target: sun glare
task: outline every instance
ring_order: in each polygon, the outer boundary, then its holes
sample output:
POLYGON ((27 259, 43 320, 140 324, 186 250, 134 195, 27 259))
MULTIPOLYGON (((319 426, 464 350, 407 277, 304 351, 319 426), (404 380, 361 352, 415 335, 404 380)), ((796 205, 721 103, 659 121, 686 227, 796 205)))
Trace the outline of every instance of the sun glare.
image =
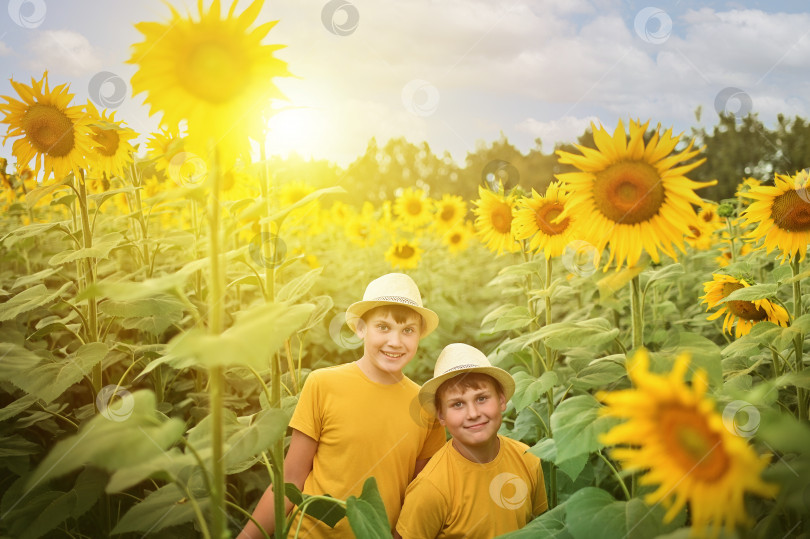
POLYGON ((285 157, 294 152, 306 158, 315 157, 321 157, 325 147, 330 147, 329 143, 324 134, 328 132, 327 126, 322 113, 316 109, 303 107, 299 108, 294 107, 281 110, 269 118, 266 146, 269 155, 280 155, 285 157))

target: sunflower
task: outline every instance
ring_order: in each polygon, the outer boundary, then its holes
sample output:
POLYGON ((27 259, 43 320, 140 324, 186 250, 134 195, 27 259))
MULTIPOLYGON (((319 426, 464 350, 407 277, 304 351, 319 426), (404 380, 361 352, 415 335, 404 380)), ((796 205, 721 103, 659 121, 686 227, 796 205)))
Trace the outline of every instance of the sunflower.
POLYGON ((568 217, 558 220, 570 196, 560 186, 557 182, 553 182, 547 188, 545 195, 540 195, 532 188, 532 197, 523 197, 518 204, 513 223, 514 237, 519 240, 530 239, 529 248, 535 252, 544 251, 546 259, 560 256, 573 238, 572 234, 574 218, 568 217))
POLYGON ((91 145, 92 152, 88 155, 92 169, 97 173, 102 173, 107 176, 124 176, 124 167, 133 162, 134 149, 130 141, 138 135, 131 129, 124 127, 122 123, 115 121, 113 111, 108 117, 106 111, 100 114, 92 102, 88 101, 87 106, 87 113, 92 119, 90 127, 91 145))
MULTIPOLYGON (((740 198, 744 196, 744 193, 748 193, 751 189, 762 186, 762 182, 752 177, 745 177, 742 181, 737 187, 735 194, 735 197, 740 198)), ((743 205, 748 205, 749 201, 743 198, 742 199, 743 205)))
POLYGON ((709 316, 707 320, 714 320, 725 314, 723 325, 723 330, 729 334, 736 320, 735 337, 746 335, 750 332, 753 325, 761 321, 766 320, 787 328, 789 317, 787 311, 781 306, 766 299, 748 301, 740 300, 722 301, 730 294, 736 290, 752 286, 746 279, 723 274, 713 274, 713 280, 704 283, 705 296, 701 296, 702 303, 707 303, 707 310, 720 305, 720 309, 715 313, 709 316))
POLYGON ((432 216, 431 207, 431 201, 421 189, 406 188, 403 192, 395 201, 393 209, 394 214, 409 228, 414 229, 424 224, 430 220, 432 216))
POLYGON ((807 187, 810 176, 808 169, 791 176, 775 174, 775 186, 758 186, 741 195, 754 200, 743 212, 742 216, 745 220, 745 224, 757 224, 756 228, 746 236, 755 240, 764 239, 764 247, 768 254, 775 248, 782 252, 782 262, 792 257, 799 256, 801 261, 805 258, 810 235, 810 191, 807 187))
POLYGON ((512 194, 507 195, 501 190, 497 193, 479 186, 479 199, 473 202, 477 206, 473 211, 476 216, 474 224, 477 234, 491 251, 500 254, 505 251, 514 252, 518 250, 519 244, 513 240, 512 227, 516 197, 512 194))
POLYGON ((183 139, 177 132, 161 128, 159 132, 152 133, 146 143, 148 159, 154 160, 155 168, 158 171, 168 170, 173 158, 177 155, 183 152, 183 139))
POLYGON ((690 361, 688 354, 679 355, 669 375, 660 375, 649 372, 649 358, 646 349, 640 349, 627 363, 627 370, 635 389, 596 393, 597 397, 607 405, 603 410, 604 415, 628 419, 599 437, 602 444, 623 446, 611 449, 611 455, 627 470, 643 471, 639 482, 644 485, 659 485, 656 490, 645 496, 645 502, 650 505, 662 502, 668 509, 664 521, 670 522, 688 501, 691 513, 692 531, 699 536, 716 536, 723 527, 729 533, 737 523, 752 524, 744 505, 744 493, 748 492, 767 497, 776 496, 778 486, 761 481, 760 475, 770 458, 758 456, 743 438, 726 429, 713 401, 706 396, 707 384, 706 373, 698 369, 693 376, 691 388, 683 381, 690 361))
POLYGON ((176 126, 186 119, 190 150, 202 156, 208 156, 208 142, 215 142, 224 163, 229 164, 239 155, 247 156, 249 151, 249 137, 259 140, 264 127, 265 116, 271 106, 271 100, 284 97, 272 81, 274 77, 290 76, 285 62, 272 56, 282 45, 262 45, 263 41, 277 21, 260 25, 249 31, 262 8, 263 0, 255 0, 236 17, 234 13, 237 2, 233 2, 226 18, 221 18, 221 0, 213 0, 208 11, 204 13, 202 0, 198 2, 199 20, 181 17, 170 5, 171 20, 164 24, 153 22, 136 24, 145 39, 132 47, 132 57, 126 62, 139 65, 131 80, 134 94, 146 93, 145 103, 150 106, 150 114, 163 111, 162 124, 176 126))
POLYGON ((465 219, 467 212, 467 205, 461 196, 456 195, 444 194, 440 200, 436 202, 435 207, 436 214, 435 217, 435 222, 439 230, 448 230, 465 219))
POLYGON ((455 254, 466 250, 473 235, 471 228, 468 222, 460 222, 443 233, 441 239, 443 244, 447 246, 449 251, 455 254))
POLYGON ((374 245, 379 236, 379 230, 373 222, 367 218, 365 214, 360 214, 349 219, 345 226, 345 233, 349 240, 354 244, 361 247, 369 247, 374 245))
POLYGON ((32 80, 32 85, 28 86, 10 79, 11 84, 23 101, 6 96, 1 96, 8 102, 0 105, 0 111, 6 114, 0 122, 9 124, 3 143, 11 137, 21 137, 13 142, 12 151, 19 165, 28 165, 35 157, 34 173, 35 177, 42 168, 45 175, 43 180, 47 180, 51 173, 60 180, 72 171, 77 178, 81 176, 79 169, 85 165, 84 156, 90 153, 89 119, 82 106, 69 106, 73 97, 66 84, 58 85, 51 92, 46 72, 40 81, 32 80))
POLYGON ((683 165, 700 152, 692 149, 692 142, 680 153, 672 153, 681 136, 673 136, 671 128, 662 134, 660 124, 646 144, 644 138, 649 122, 643 124, 631 120, 629 141, 621 120, 612 136, 602 127, 597 129, 592 125, 594 139, 597 149, 577 146, 582 156, 559 150, 560 163, 573 165, 581 171, 556 175, 571 194, 570 202, 561 214, 561 218, 578 216, 583 239, 595 245, 600 252, 609 244, 610 254, 605 270, 615 256, 618 270, 625 262, 631 267, 639 261, 643 249, 655 262, 659 262, 659 250, 676 259, 674 245, 683 250, 683 238, 689 224, 694 223, 697 218, 692 205, 702 203, 693 190, 711 185, 717 182, 698 183, 683 176, 704 162, 705 158, 683 165))
MULTIPOLYGON (((714 259, 718 266, 722 268, 728 266, 732 261, 732 252, 728 249, 722 249, 719 255, 714 259)), ((738 256, 744 256, 748 254, 753 250, 750 244, 744 243, 740 246, 738 256)))
POLYGON ((393 268, 405 269, 409 269, 417 267, 423 251, 415 241, 403 240, 399 240, 394 242, 385 254, 385 259, 389 261, 393 268))

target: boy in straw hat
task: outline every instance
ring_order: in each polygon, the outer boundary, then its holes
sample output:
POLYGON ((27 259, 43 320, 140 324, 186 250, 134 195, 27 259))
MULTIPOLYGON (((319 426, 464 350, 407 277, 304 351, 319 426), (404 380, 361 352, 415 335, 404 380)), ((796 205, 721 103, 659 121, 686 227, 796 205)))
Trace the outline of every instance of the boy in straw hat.
MULTIPOLYGON (((402 370, 416 354, 420 340, 430 334, 438 325, 438 315, 423 306, 419 290, 412 278, 400 273, 391 273, 374 280, 367 287, 362 301, 350 305, 346 313, 346 323, 363 341, 363 356, 355 362, 314 370, 306 380, 290 424, 292 436, 284 464, 285 481, 294 483, 306 494, 317 495, 329 494, 340 499, 360 495, 365 479, 375 476, 392 530, 397 520, 406 486, 445 442, 443 428, 433 420, 426 422, 414 417, 410 405, 417 404, 419 386, 404 375, 402 370)), ((343 518, 333 529, 312 517, 304 516, 299 537, 354 537, 347 520, 343 518)), ((274 532, 272 487, 268 487, 252 515, 270 533, 274 532)), ((262 537, 261 532, 250 521, 239 537, 262 537)), ((287 500, 285 509, 289 512, 293 504, 287 500)), ((298 516, 292 529, 298 526, 298 516)))
POLYGON ((501 415, 515 390, 514 380, 508 372, 491 365, 486 356, 474 347, 454 342, 443 349, 435 366, 434 377, 423 385, 419 392, 419 399, 423 407, 436 416, 453 437, 433 457, 424 469, 408 487, 396 530, 405 539, 426 539, 459 537, 486 539, 521 528, 534 517, 547 510, 547 501, 540 458, 526 452, 528 445, 497 434, 501 423, 501 415))

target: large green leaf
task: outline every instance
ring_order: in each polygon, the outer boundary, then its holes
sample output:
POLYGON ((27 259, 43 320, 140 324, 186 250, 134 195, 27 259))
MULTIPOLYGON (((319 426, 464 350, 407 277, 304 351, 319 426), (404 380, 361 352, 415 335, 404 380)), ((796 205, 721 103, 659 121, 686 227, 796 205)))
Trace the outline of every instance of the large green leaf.
POLYGON ((586 390, 594 388, 602 388, 619 380, 626 375, 626 369, 624 365, 617 362, 618 358, 624 359, 623 355, 621 356, 611 356, 611 358, 601 358, 590 363, 585 368, 578 372, 574 378, 570 379, 571 385, 577 389, 586 390))
POLYGON ((0 309, 0 322, 13 319, 19 315, 49 304, 56 300, 65 291, 73 285, 70 281, 62 285, 58 290, 54 291, 50 290, 43 284, 38 284, 21 292, 2 304, 2 309, 0 309))
POLYGON ((718 304, 724 303, 730 301, 750 301, 771 298, 775 296, 778 289, 778 285, 774 283, 770 283, 766 284, 760 284, 742 288, 735 290, 718 302, 718 304))
POLYGON ((108 352, 107 346, 102 343, 90 343, 83 345, 67 357, 56 361, 45 360, 23 347, 9 343, 0 343, 0 380, 9 381, 27 393, 34 395, 47 403, 57 398, 72 385, 78 382, 92 370, 93 366, 101 362, 108 352))
POLYGON ((121 301, 117 300, 110 300, 100 303, 99 310, 106 315, 122 318, 121 326, 127 329, 137 329, 148 332, 154 335, 159 335, 173 324, 179 322, 182 318, 186 304, 177 298, 167 294, 162 294, 154 296, 121 301))
MULTIPOLYGON (((270 303, 240 313, 236 323, 217 337, 197 328, 182 333, 170 341, 167 347, 167 357, 160 361, 171 364, 175 361, 192 359, 198 364, 205 367, 222 366, 249 366, 259 370, 266 368, 270 355, 278 349, 289 336, 306 322, 314 308, 312 304, 290 305, 270 303)), ((148 368, 156 366, 155 361, 148 368)))
POLYGON ((59 230, 65 233, 70 232, 63 222, 54 222, 52 223, 37 223, 16 228, 11 232, 0 238, 0 242, 10 248, 18 241, 24 239, 32 237, 39 237, 47 233, 55 230, 59 230))
POLYGON ((598 441, 599 434, 606 432, 619 421, 618 419, 600 415, 601 404, 590 394, 576 396, 563 400, 554 411, 550 420, 558 454, 563 455, 568 459, 583 454, 588 454, 604 447, 602 443, 598 441))
POLYGON ((607 539, 647 539, 675 529, 681 526, 685 518, 684 511, 672 522, 668 524, 663 523, 664 508, 660 505, 650 507, 638 498, 633 498, 629 501, 615 501, 607 491, 593 487, 586 487, 574 493, 565 503, 567 528, 575 539, 590 539, 596 537, 607 539))
POLYGON ((120 467, 115 470, 107 483, 106 490, 109 493, 122 492, 148 478, 160 477, 168 481, 175 480, 191 467, 198 465, 197 461, 192 454, 184 454, 178 447, 173 447, 165 451, 155 455, 150 459, 135 463, 130 466, 120 467))
POLYGON ((662 349, 658 352, 651 354, 651 364, 656 372, 669 372, 674 364, 675 359, 682 354, 688 353, 691 358, 688 372, 693 373, 697 369, 702 369, 706 372, 710 384, 714 387, 721 386, 723 379, 721 359, 721 349, 716 343, 700 335, 682 331, 678 332, 672 331, 662 349))
POLYGON ((323 267, 319 267, 309 271, 306 273, 295 278, 283 286, 276 294, 276 301, 290 304, 296 302, 310 291, 323 271, 323 267))
POLYGON ((608 320, 601 318, 595 318, 582 321, 564 322, 549 324, 532 333, 530 338, 523 343, 525 347, 533 342, 540 341, 556 350, 561 350, 579 347, 600 346, 615 339, 619 332, 608 320))
POLYGON ((511 399, 515 407, 516 411, 520 411, 536 401, 550 389, 558 383, 558 379, 557 374, 553 371, 544 372, 538 379, 525 372, 519 371, 513 375, 516 387, 514 396, 511 399))
MULTIPOLYGON (((174 483, 170 483, 152 492, 141 502, 131 508, 118 522, 112 531, 113 535, 130 532, 142 532, 155 533, 167 527, 189 522, 196 517, 193 505, 188 499, 183 491, 174 483)), ((201 498, 195 500, 204 515, 210 503, 210 498, 201 498)))
POLYGON ((547 511, 531 521, 522 529, 497 536, 497 539, 572 539, 572 535, 568 532, 565 521, 566 515, 566 507, 564 503, 548 511, 547 511))
POLYGON ((92 247, 86 247, 74 250, 65 250, 58 253, 51 257, 49 264, 53 266, 71 263, 85 258, 106 259, 113 248, 119 245, 122 236, 116 232, 105 236, 94 243, 92 247))
POLYGON ((181 438, 185 429, 184 423, 176 418, 167 419, 156 411, 155 395, 146 389, 131 393, 130 410, 113 421, 103 414, 97 414, 82 425, 77 433, 56 443, 29 480, 29 487, 62 475, 87 464, 111 471, 143 462, 161 454, 181 438))
POLYGON ((346 513, 352 530, 359 539, 390 539, 392 535, 385 508, 374 477, 369 477, 364 484, 360 498, 350 496, 347 500, 346 513))
POLYGON ((342 519, 346 516, 346 509, 343 502, 334 498, 328 494, 316 497, 304 494, 292 483, 285 483, 285 492, 290 501, 300 507, 305 506, 306 514, 323 522, 332 528, 342 519))
POLYGON ((674 263, 648 273, 645 287, 655 282, 664 281, 674 279, 685 273, 683 266, 679 263, 674 263))
POLYGON ((58 268, 49 267, 38 272, 21 276, 15 280, 11 288, 13 289, 21 287, 27 287, 33 284, 39 284, 49 277, 59 272, 58 268))

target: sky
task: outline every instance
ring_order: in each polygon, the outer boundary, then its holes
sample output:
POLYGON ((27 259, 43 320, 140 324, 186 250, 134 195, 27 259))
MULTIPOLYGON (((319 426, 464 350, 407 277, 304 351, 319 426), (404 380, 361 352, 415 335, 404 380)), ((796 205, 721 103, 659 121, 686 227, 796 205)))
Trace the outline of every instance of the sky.
MULTIPOLYGON (((557 142, 573 142, 592 122, 613 130, 619 120, 639 119, 689 134, 691 126, 714 126, 721 110, 740 116, 754 112, 769 127, 779 114, 810 118, 810 4, 804 0, 733 1, 533 0, 268 0, 263 7, 259 21, 279 20, 265 42, 287 45, 276 53, 297 77, 275 79, 288 100, 270 122, 268 153, 286 156, 293 150, 307 158, 326 159, 344 166, 363 154, 371 136, 381 144, 399 135, 416 144, 426 141, 437 156, 447 152, 459 164, 482 143, 489 144, 503 136, 524 153, 538 146, 547 154, 557 142)), ((139 21, 167 22, 171 17, 167 2, 183 13, 197 14, 196 0, 8 0, 7 12, 0 11, 0 95, 17 98, 8 78, 28 84, 47 70, 51 87, 68 82, 76 105, 91 100, 140 133, 140 143, 159 127, 159 116, 149 116, 142 94, 133 97, 130 81, 136 67, 125 63, 142 34, 133 26, 139 21)), ((11 158, 11 138, 0 149, 0 156, 11 158)), ((237 12, 249 3, 241 0, 237 12)))

